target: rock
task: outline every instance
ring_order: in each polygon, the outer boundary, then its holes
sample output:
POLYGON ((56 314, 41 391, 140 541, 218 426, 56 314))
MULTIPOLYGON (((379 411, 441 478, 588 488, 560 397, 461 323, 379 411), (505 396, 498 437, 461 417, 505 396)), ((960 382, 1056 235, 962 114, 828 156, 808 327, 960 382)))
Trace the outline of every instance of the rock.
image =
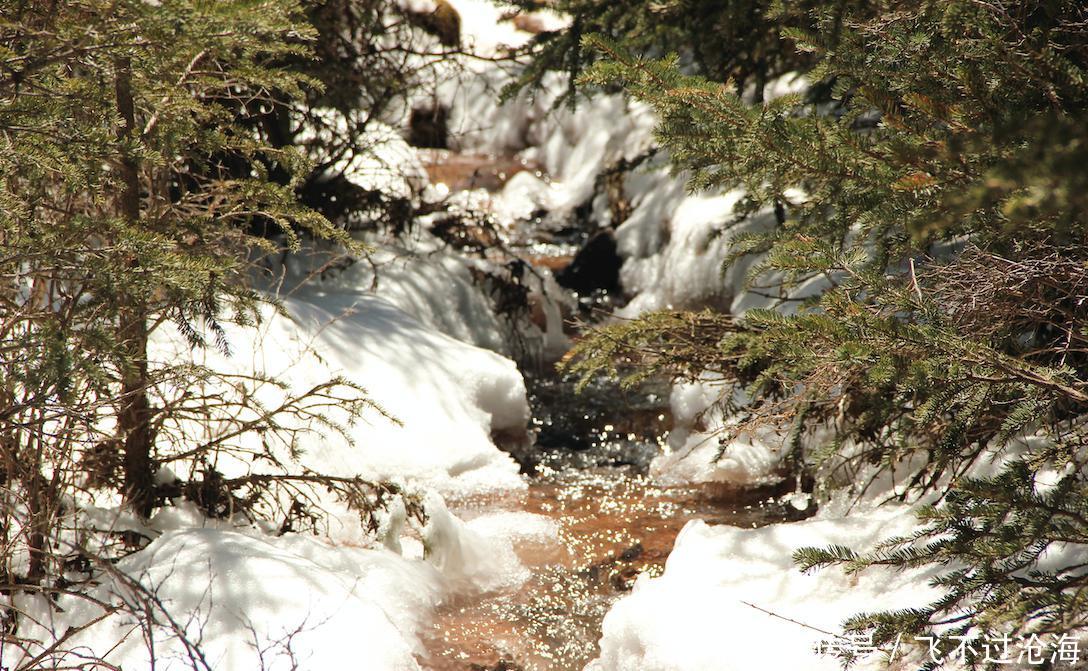
POLYGON ((433 107, 416 107, 411 110, 409 121, 409 134, 407 140, 410 145, 414 147, 444 149, 448 148, 448 121, 449 109, 441 104, 433 107))
POLYGON ((434 10, 429 12, 406 11, 406 15, 410 22, 437 37, 440 43, 446 47, 459 48, 460 44, 461 18, 456 9, 446 0, 436 0, 434 10))
POLYGON ((485 666, 475 663, 470 665, 470 671, 524 671, 523 667, 511 660, 501 658, 494 666, 485 666))
POLYGON ((626 549, 619 555, 618 560, 625 562, 631 562, 641 558, 644 553, 644 548, 640 541, 635 543, 635 544, 626 549))
POLYGON ((511 20, 516 29, 525 32, 536 35, 546 32, 546 28, 542 19, 538 16, 532 14, 516 13, 511 20))
POLYGON ((615 238, 610 231, 602 231, 591 236, 575 256, 570 265, 555 274, 555 279, 560 285, 576 292, 581 295, 588 295, 599 289, 609 293, 618 293, 620 288, 619 275, 622 261, 618 254, 615 238))

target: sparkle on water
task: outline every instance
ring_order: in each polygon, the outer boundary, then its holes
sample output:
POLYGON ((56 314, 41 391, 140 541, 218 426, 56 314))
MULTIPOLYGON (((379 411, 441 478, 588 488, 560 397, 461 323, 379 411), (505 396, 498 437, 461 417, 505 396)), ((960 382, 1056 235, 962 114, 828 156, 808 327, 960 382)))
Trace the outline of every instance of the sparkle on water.
MULTIPOLYGON (((440 608, 425 639, 426 652, 419 661, 427 671, 580 671, 597 653, 602 621, 610 606, 630 588, 639 575, 659 575, 680 529, 692 518, 712 523, 756 527, 791 515, 784 507, 758 502, 783 493, 781 489, 741 492, 713 486, 663 487, 642 477, 651 459, 664 447, 671 423, 668 408, 669 385, 660 381, 632 394, 607 381, 595 380, 575 395, 573 381, 553 375, 526 373, 536 443, 528 446, 507 446, 526 472, 535 473, 524 491, 447 502, 463 520, 495 512, 531 512, 549 517, 559 528, 557 541, 516 540, 515 551, 532 576, 519 588, 482 594, 447 603, 440 608)), ((541 211, 511 229, 508 244, 532 265, 557 270, 567 266, 589 236, 589 230, 541 211)), ((481 187, 494 191, 518 170, 530 170, 546 181, 538 166, 504 159, 437 152, 423 156, 433 182, 445 183, 451 191, 481 187)), ((623 299, 600 292, 578 297, 581 318, 610 312, 623 299)))
POLYGON ((679 530, 689 520, 699 518, 711 523, 756 526, 783 518, 780 506, 758 503, 769 491, 742 493, 713 486, 662 487, 630 473, 608 468, 589 472, 569 471, 532 479, 527 491, 453 501, 450 506, 464 519, 501 511, 525 511, 546 516, 559 525, 558 542, 522 541, 514 548, 532 576, 516 590, 493 592, 449 603, 440 609, 426 638, 427 654, 420 662, 428 671, 579 671, 597 654, 602 620, 612 603, 630 589, 639 574, 659 575, 679 530))

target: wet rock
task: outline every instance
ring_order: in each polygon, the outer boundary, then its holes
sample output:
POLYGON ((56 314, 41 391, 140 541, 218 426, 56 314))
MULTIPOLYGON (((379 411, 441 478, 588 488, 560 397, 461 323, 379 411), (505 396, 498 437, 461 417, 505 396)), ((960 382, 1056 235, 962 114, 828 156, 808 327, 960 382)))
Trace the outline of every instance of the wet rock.
POLYGON ((418 154, 432 184, 444 184, 452 192, 476 189, 484 189, 490 192, 498 192, 512 176, 524 171, 540 173, 541 167, 535 162, 511 156, 494 155, 479 153, 450 151, 446 149, 433 147, 420 149, 418 154))
POLYGON ((448 122, 449 110, 445 106, 438 105, 429 108, 419 107, 412 109, 409 120, 409 134, 407 140, 409 144, 415 147, 427 148, 444 149, 448 148, 448 122))
POLYGON ((503 658, 498 661, 495 665, 486 666, 478 664, 471 664, 469 668, 472 671, 524 671, 524 668, 520 665, 513 661, 503 658))
POLYGON ((431 233, 449 245, 457 249, 481 254, 487 250, 496 246, 501 242, 499 233, 491 222, 485 219, 472 220, 460 215, 453 214, 434 221, 430 229, 431 233))
POLYGON ((605 559, 595 563, 582 570, 578 575, 594 585, 610 587, 614 592, 626 592, 631 590, 640 572, 646 565, 646 561, 638 561, 644 558, 645 551, 641 542, 637 542, 628 548, 605 559))
POLYGON ((436 0, 434 9, 430 11, 415 11, 409 10, 405 12, 406 18, 413 24, 438 38, 439 42, 446 47, 456 48, 460 46, 461 28, 461 17, 455 8, 446 0, 436 0))
POLYGON ((542 18, 535 14, 530 14, 519 12, 509 12, 501 18, 511 21, 514 26, 517 30, 531 34, 536 35, 546 32, 546 27, 542 18))
POLYGON ((534 447, 532 437, 523 430, 499 430, 490 432, 492 441, 497 447, 510 455, 518 465, 521 473, 527 475, 535 475, 540 459, 539 455, 534 447))
POLYGON ((611 576, 610 584, 614 591, 619 592, 628 592, 632 590, 639 574, 641 570, 631 567, 614 572, 611 576))
POLYGON ((644 549, 642 543, 638 542, 625 550, 618 557, 619 561, 630 562, 641 558, 644 553, 644 549))
POLYGON ((618 293, 620 288, 619 273, 622 263, 613 234, 609 231, 602 231, 591 236, 575 256, 571 264, 556 274, 555 278, 560 285, 583 295, 588 295, 600 290, 609 293, 618 293))

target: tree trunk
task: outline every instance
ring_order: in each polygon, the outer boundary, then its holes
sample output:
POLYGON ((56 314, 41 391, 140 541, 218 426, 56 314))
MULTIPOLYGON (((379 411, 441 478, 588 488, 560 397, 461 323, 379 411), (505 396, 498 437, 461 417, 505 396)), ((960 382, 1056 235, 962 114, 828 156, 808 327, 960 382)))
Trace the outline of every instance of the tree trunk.
MULTIPOLYGON (((151 513, 154 501, 152 462, 151 455, 153 436, 151 425, 151 410, 148 394, 149 381, 147 356, 148 326, 146 302, 140 295, 122 295, 119 310, 118 332, 121 352, 121 403, 118 420, 119 429, 123 444, 124 493, 126 500, 137 513, 146 518, 151 513)), ((116 85, 116 104, 122 124, 118 129, 118 138, 123 145, 117 172, 121 186, 117 205, 120 216, 132 226, 138 225, 140 218, 140 198, 137 160, 125 145, 136 132, 134 102, 131 84, 131 62, 126 58, 117 62, 116 85)), ((130 263, 134 271, 138 271, 139 261, 134 258, 130 263)))

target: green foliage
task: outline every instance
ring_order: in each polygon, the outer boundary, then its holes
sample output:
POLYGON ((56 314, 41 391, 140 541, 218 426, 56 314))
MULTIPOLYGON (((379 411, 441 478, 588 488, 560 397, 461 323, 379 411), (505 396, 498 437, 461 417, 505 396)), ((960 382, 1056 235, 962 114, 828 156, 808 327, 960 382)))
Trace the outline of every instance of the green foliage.
MULTIPOLYGON (((581 388, 595 375, 605 374, 620 378, 625 387, 631 388, 648 379, 664 373, 677 378, 695 379, 702 371, 727 372, 720 366, 727 365, 723 350, 718 347, 723 332, 738 330, 731 319, 723 315, 707 311, 701 313, 655 312, 636 319, 599 327, 595 329, 591 340, 580 342, 571 350, 566 363, 567 369, 580 377, 581 388)), ((728 370, 731 376, 737 376, 741 363, 735 362, 728 370)))
POLYGON ((650 61, 634 55, 628 46, 602 36, 587 37, 585 43, 609 57, 586 74, 587 82, 622 85, 655 108, 660 118, 658 137, 671 153, 674 164, 693 171, 692 188, 744 185, 754 205, 787 204, 791 218, 781 235, 807 234, 841 245, 850 237, 877 242, 886 253, 874 255, 881 266, 916 242, 958 234, 984 235, 992 243, 1013 231, 1043 235, 1072 233, 1084 210, 1083 171, 1070 169, 1087 151, 1076 135, 1085 123, 1086 98, 1084 38, 1079 3, 1056 3, 1054 10, 1019 6, 1014 16, 997 5, 912 2, 870 7, 880 18, 867 20, 827 9, 820 12, 816 33, 791 32, 804 48, 823 57, 807 76, 814 81, 833 81, 836 98, 832 107, 789 97, 749 107, 726 85, 680 72, 678 57, 650 61), (1041 21, 1027 54, 1019 54, 1011 45, 1027 28, 1021 21, 1041 21))
MULTIPOLYGON (((303 234, 353 245, 344 231, 298 201, 296 189, 311 167, 299 150, 266 142, 254 129, 271 108, 291 105, 319 84, 313 78, 285 65, 309 57, 314 35, 299 1, 86 0, 60 3, 12 2, 0 7, 0 271, 0 426, 2 546, 0 581, 13 599, 20 584, 48 592, 66 579, 65 563, 86 534, 74 509, 79 492, 106 486, 122 494, 137 514, 146 516, 168 495, 152 480, 155 469, 166 462, 197 464, 217 451, 235 448, 241 435, 259 435, 271 464, 289 471, 288 458, 275 462, 274 452, 294 456, 299 435, 310 429, 345 430, 330 419, 333 410, 347 422, 372 406, 356 383, 337 379, 293 395, 274 378, 233 376, 182 361, 157 361, 148 354, 154 332, 172 323, 196 349, 210 344, 227 351, 223 322, 253 323, 264 298, 250 287, 254 259, 282 249, 254 231, 275 227, 288 247, 297 247, 303 234), (284 390, 282 403, 266 407, 258 400, 268 387, 284 390)), ((340 482, 346 500, 360 501, 366 483, 340 482)), ((301 507, 306 499, 295 485, 289 493, 301 507)))
POLYGON ((1083 480, 1071 474, 1060 478, 1047 492, 1036 492, 1036 476, 1025 462, 1015 462, 991 478, 963 479, 941 504, 923 509, 919 514, 924 528, 910 537, 892 539, 862 557, 847 548, 803 549, 796 552, 794 559, 805 570, 839 564, 849 573, 862 571, 871 566, 914 567, 942 566, 951 568, 935 576, 932 583, 945 594, 933 604, 912 610, 858 614, 845 624, 849 630, 874 632, 874 644, 879 646, 939 623, 952 626, 941 631, 944 639, 969 635, 970 631, 1002 632, 1013 638, 1022 635, 1063 635, 1088 627, 1085 593, 1086 576, 1083 564, 1054 567, 1040 564, 1046 554, 1088 543, 1088 491, 1083 480))
MULTIPOLYGON (((371 161, 385 139, 374 133, 383 124, 399 125, 407 107, 419 103, 420 93, 435 86, 454 63, 445 57, 453 47, 426 33, 418 24, 442 24, 435 16, 416 13, 396 0, 307 0, 304 4, 307 20, 313 27, 313 39, 306 40, 307 52, 287 59, 292 69, 318 85, 304 87, 301 97, 293 97, 292 104, 269 106, 250 121, 265 142, 278 148, 299 148, 312 164, 298 173, 297 191, 302 202, 338 224, 362 228, 383 224, 398 231, 410 224, 413 204, 402 196, 360 186, 347 173, 358 157, 371 161)), ((288 175, 278 170, 270 175, 279 182, 286 182, 288 175)), ((456 13, 447 3, 439 13, 456 18, 456 13)))
POLYGON ((749 85, 755 99, 762 100, 766 83, 778 76, 811 65, 813 58, 781 42, 781 34, 787 30, 812 28, 811 11, 820 5, 832 5, 836 12, 866 4, 855 0, 784 2, 777 0, 714 0, 676 1, 623 0, 619 2, 602 2, 598 0, 564 0, 542 3, 537 0, 515 0, 509 3, 526 10, 548 8, 573 17, 570 30, 540 33, 528 47, 533 58, 515 83, 503 93, 507 96, 526 87, 539 86, 546 74, 552 71, 564 73, 570 77, 568 94, 563 98, 573 104, 580 74, 598 63, 603 54, 582 38, 591 35, 623 44, 626 50, 647 57, 660 57, 669 52, 683 48, 680 60, 686 70, 720 82, 730 80, 736 92, 743 93, 749 85))
POLYGON ((827 290, 792 314, 752 310, 740 318, 654 314, 601 332, 579 345, 577 367, 583 374, 610 370, 605 359, 638 355, 632 379, 659 371, 689 378, 704 366, 744 386, 751 398, 749 423, 804 424, 834 436, 809 448, 806 459, 826 488, 849 484, 863 493, 884 470, 900 474, 898 498, 925 496, 941 501, 925 513, 920 535, 864 556, 845 548, 805 549, 796 558, 805 569, 837 563, 857 571, 874 564, 938 567, 946 598, 924 609, 860 616, 847 624, 856 629, 875 628, 882 639, 923 634, 937 621, 952 619, 956 626, 1070 633, 1086 627, 1079 567, 1041 568, 1045 549, 1084 542, 1086 469, 1082 418, 1088 410, 1088 360, 1084 329, 1088 251, 1085 171, 1075 166, 1088 165, 1088 10, 1079 2, 910 1, 814 7, 812 28, 788 25, 782 33, 813 61, 805 73, 811 82, 830 87, 830 99, 786 97, 753 105, 737 96, 735 87, 689 72, 681 56, 647 57, 641 44, 607 32, 582 40, 604 57, 583 76, 588 85, 619 86, 653 106, 659 117, 657 136, 678 171, 687 171, 692 189, 743 188, 747 197, 738 215, 770 207, 782 214, 776 230, 741 241, 736 254, 759 252, 751 281, 780 281, 785 289, 821 277, 827 290), (1018 454, 1000 476, 970 479, 991 455, 1018 454), (1044 496, 1031 486, 1044 469, 1066 473, 1060 484, 1044 496), (679 323, 706 323, 706 331, 686 340, 679 323))

